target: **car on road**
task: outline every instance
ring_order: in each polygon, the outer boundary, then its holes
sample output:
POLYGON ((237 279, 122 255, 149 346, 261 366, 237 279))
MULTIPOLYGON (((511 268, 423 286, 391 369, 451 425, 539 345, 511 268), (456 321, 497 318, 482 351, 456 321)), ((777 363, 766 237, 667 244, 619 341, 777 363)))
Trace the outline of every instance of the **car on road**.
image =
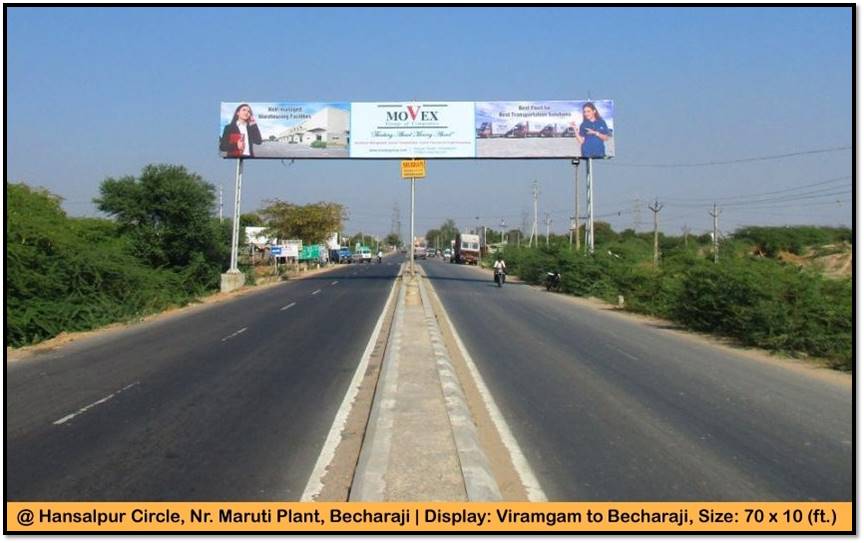
POLYGON ((353 260, 362 263, 368 263, 372 261, 372 257, 371 248, 363 246, 358 251, 353 254, 353 260))
POLYGON ((338 263, 352 263, 353 259, 352 258, 351 250, 347 247, 341 247, 338 251, 338 263))
POLYGON ((428 258, 434 258, 436 255, 436 250, 431 248, 427 248, 425 256, 428 260, 428 258))
POLYGON ((445 249, 443 255, 444 259, 448 260, 451 259, 452 255, 452 250, 450 249, 445 249))

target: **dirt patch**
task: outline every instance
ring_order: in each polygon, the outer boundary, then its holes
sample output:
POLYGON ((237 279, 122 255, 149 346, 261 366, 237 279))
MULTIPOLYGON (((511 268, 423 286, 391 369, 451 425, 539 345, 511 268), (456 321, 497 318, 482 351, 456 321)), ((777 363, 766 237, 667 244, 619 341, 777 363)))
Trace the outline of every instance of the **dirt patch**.
MULTIPOLYGON (((129 328, 143 323, 147 323, 169 318, 182 314, 198 311, 208 306, 223 303, 256 292, 279 285, 284 284, 284 280, 268 282, 254 286, 244 286, 234 291, 227 293, 215 293, 201 298, 181 307, 174 307, 136 319, 124 322, 115 323, 91 330, 78 332, 63 332, 54 337, 37 344, 16 348, 6 347, 6 361, 18 361, 34 355, 47 353, 70 343, 129 328)), ((285 280, 295 280, 313 276, 335 269, 343 265, 337 264, 324 268, 299 272, 285 280)))
POLYGON ((784 251, 779 252, 778 257, 781 261, 817 271, 830 278, 839 279, 851 277, 853 269, 853 259, 854 253, 851 244, 845 243, 838 243, 812 248, 803 256, 784 251))

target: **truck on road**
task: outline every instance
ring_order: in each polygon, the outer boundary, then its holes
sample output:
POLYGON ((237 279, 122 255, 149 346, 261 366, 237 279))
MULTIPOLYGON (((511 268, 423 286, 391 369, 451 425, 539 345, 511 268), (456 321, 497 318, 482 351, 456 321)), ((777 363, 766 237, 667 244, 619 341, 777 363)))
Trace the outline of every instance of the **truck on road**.
POLYGON ((455 240, 453 255, 450 262, 463 264, 465 263, 478 265, 480 257, 480 237, 476 234, 468 234, 460 233, 455 240))
POLYGON ((425 260, 427 257, 426 250, 427 252, 427 240, 423 237, 415 237, 413 244, 413 248, 414 258, 416 260, 421 258, 425 260))

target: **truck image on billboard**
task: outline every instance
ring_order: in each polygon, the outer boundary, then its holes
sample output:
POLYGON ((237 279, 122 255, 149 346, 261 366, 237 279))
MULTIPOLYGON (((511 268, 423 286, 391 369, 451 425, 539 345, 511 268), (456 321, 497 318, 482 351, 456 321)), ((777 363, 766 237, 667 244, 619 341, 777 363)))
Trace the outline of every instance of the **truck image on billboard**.
POLYGON ((608 158, 614 156, 614 106, 612 100, 576 101, 490 102, 475 102, 476 158, 608 158))

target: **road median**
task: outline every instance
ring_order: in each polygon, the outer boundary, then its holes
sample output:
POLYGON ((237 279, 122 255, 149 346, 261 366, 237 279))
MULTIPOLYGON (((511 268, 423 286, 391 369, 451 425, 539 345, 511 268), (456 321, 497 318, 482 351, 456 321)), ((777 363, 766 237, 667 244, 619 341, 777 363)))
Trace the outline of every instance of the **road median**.
POLYGON ((394 317, 379 382, 350 495, 350 501, 380 502, 385 501, 499 501, 503 498, 489 461, 479 439, 473 417, 443 339, 422 277, 404 275, 399 290, 394 317))

